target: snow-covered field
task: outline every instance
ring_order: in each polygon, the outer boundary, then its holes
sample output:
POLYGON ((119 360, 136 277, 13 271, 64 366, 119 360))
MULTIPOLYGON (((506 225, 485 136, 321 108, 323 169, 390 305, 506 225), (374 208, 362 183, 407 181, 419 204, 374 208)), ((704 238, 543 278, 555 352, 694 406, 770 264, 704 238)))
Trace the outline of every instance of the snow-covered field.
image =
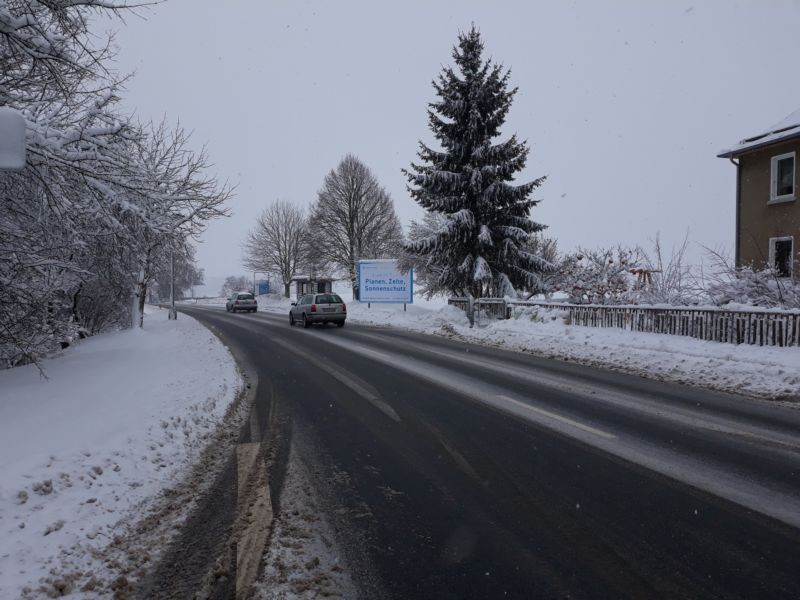
MULTIPOLYGON (((111 595, 113 586, 126 586, 122 572, 135 579, 132 567, 146 566, 154 549, 140 547, 127 555, 121 538, 157 507, 160 498, 175 496, 227 414, 242 384, 232 356, 213 334, 185 314, 176 321, 168 321, 166 311, 148 308, 144 330, 114 332, 87 339, 60 355, 43 361, 45 380, 34 365, 0 372, 0 598, 34 597, 74 592, 100 597, 111 595), (135 556, 136 566, 119 564, 135 556)), ((181 514, 162 515, 164 522, 181 518, 181 514)))
MULTIPOLYGON (((800 348, 764 347, 718 343, 671 335, 634 332, 624 330, 566 325, 558 311, 538 309, 525 309, 515 313, 515 318, 505 321, 490 321, 487 326, 470 328, 464 311, 448 306, 445 298, 418 299, 404 311, 402 305, 378 304, 367 305, 348 300, 351 296, 346 282, 338 282, 334 289, 347 301, 349 322, 402 328, 430 334, 441 335, 567 361, 596 366, 652 378, 763 398, 800 401, 800 348)), ((271 296, 259 298, 259 309, 288 314, 289 300, 271 296)))

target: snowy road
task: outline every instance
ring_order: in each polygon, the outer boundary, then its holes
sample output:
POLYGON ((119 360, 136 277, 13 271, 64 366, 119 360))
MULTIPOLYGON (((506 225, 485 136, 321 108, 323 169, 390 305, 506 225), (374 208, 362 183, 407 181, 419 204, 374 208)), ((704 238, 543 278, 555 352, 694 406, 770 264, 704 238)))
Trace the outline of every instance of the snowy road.
POLYGON ((796 597, 800 585, 800 411, 787 408, 405 331, 349 325, 345 328, 290 328, 285 317, 272 314, 230 315, 218 308, 185 308, 185 312, 214 327, 235 354, 246 356, 260 383, 255 395, 262 428, 269 422, 282 443, 272 469, 271 484, 279 537, 299 528, 280 509, 292 505, 291 515, 303 515, 294 487, 314 499, 313 516, 300 538, 322 540, 309 546, 274 538, 261 583, 260 597, 284 597, 310 590, 351 596, 353 587, 364 597, 488 598, 493 597, 796 597), (287 465, 302 460, 302 483, 287 465), (294 557, 276 552, 276 546, 296 549, 294 557))

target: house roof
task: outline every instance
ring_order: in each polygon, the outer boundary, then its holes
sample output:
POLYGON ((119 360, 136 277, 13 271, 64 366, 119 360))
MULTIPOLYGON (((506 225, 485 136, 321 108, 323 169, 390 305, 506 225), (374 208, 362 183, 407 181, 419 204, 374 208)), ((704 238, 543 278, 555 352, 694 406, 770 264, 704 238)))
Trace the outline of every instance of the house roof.
POLYGON ((760 133, 741 140, 738 144, 729 149, 721 151, 717 156, 723 158, 730 158, 741 154, 745 152, 800 136, 800 108, 782 120, 760 133))
MULTIPOLYGON (((309 275, 297 275, 292 278, 292 281, 296 281, 307 282, 313 280, 309 275)), ((334 279, 329 277, 314 277, 313 281, 321 282, 334 281, 334 279)))

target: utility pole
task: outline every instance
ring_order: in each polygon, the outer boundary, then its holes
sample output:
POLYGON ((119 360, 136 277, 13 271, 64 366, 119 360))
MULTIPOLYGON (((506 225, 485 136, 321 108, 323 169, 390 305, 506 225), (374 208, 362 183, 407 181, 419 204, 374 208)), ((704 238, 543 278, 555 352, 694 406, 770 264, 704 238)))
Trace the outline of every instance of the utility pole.
POLYGON ((174 248, 171 248, 170 257, 170 267, 171 272, 170 291, 170 306, 168 318, 170 320, 177 320, 177 313, 175 307, 175 301, 174 286, 175 282, 174 263, 174 248))

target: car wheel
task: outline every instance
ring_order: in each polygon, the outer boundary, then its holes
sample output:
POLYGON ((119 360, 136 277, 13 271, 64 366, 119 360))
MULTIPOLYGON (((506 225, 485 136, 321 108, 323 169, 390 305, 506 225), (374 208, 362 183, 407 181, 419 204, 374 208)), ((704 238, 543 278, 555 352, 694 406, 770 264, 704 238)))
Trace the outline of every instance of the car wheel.
POLYGON ((311 324, 308 320, 305 313, 302 316, 302 324, 304 328, 308 328, 310 325, 311 324))
POLYGON ((289 320, 290 326, 294 326, 295 324, 295 320, 293 314, 290 312, 289 316, 289 320))
POLYGON ((343 321, 339 322, 338 322, 335 324, 339 327, 343 327, 345 324, 345 322, 343 321))

